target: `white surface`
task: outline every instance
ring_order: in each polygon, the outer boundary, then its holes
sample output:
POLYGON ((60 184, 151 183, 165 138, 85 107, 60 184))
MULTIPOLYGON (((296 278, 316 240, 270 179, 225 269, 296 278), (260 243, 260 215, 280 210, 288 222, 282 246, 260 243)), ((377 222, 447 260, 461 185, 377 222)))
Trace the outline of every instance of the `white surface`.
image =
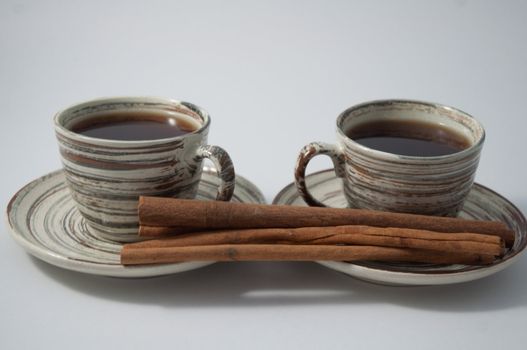
MULTIPOLYGON (((0 45, 1 157, 3 165, 0 195, 3 204, 27 181, 60 167, 51 119, 56 110, 93 97, 121 95, 154 95, 189 100, 207 109, 213 117, 210 141, 229 150, 238 172, 258 184, 269 200, 290 181, 297 152, 309 140, 334 141, 334 119, 345 107, 372 99, 398 97, 434 101, 455 106, 477 116, 486 127, 488 136, 476 181, 493 188, 527 211, 525 151, 527 63, 527 4, 519 1, 362 1, 230 2, 170 1, 33 1, 0 1, 0 45)), ((151 279, 125 280, 96 277, 58 269, 29 257, 5 232, 0 242, 0 271, 3 281, 0 291, 0 349, 47 348, 61 349, 128 348, 254 348, 353 349, 368 348, 492 348, 525 349, 527 336, 524 330, 527 319, 527 258, 489 278, 465 284, 439 287, 397 288, 368 284, 311 263, 223 263, 178 275, 151 279)), ((313 163, 311 170, 329 167, 329 159, 313 163)))

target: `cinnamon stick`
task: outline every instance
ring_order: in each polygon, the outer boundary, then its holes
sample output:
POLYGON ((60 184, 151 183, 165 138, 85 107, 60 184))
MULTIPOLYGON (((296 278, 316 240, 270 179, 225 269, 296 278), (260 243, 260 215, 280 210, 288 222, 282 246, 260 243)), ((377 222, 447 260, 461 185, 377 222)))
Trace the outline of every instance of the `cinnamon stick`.
POLYGON ((191 228, 164 226, 151 226, 139 225, 139 236, 144 237, 160 237, 170 235, 176 235, 185 234, 193 232, 200 232, 204 230, 200 228, 191 228))
POLYGON ((501 236, 509 247, 514 243, 514 232, 507 227, 504 223, 496 221, 482 221, 399 213, 376 211, 360 209, 306 207, 282 205, 269 205, 214 201, 208 201, 142 196, 139 201, 138 213, 143 236, 155 236, 144 232, 149 232, 149 227, 162 227, 157 233, 167 234, 173 228, 180 230, 184 228, 198 228, 202 230, 222 229, 314 227, 346 225, 363 225, 379 227, 391 227, 421 229, 440 232, 469 232, 501 236))
POLYGON ((502 239, 496 236, 468 233, 441 233, 423 230, 392 228, 384 228, 355 225, 340 226, 291 228, 224 230, 194 233, 128 244, 128 249, 158 248, 173 247, 230 244, 270 244, 274 243, 285 244, 326 245, 365 245, 422 249, 449 252, 471 252, 497 256, 502 255, 504 248, 502 239))
POLYGON ((126 265, 172 263, 186 261, 276 261, 280 260, 297 261, 353 261, 368 260, 391 261, 420 262, 442 264, 459 264, 476 265, 489 264, 494 261, 494 256, 475 253, 461 253, 443 252, 414 249, 371 246, 345 246, 323 245, 291 245, 269 244, 245 244, 231 245, 212 245, 198 246, 145 248, 135 249, 125 245, 121 253, 121 264, 126 265))

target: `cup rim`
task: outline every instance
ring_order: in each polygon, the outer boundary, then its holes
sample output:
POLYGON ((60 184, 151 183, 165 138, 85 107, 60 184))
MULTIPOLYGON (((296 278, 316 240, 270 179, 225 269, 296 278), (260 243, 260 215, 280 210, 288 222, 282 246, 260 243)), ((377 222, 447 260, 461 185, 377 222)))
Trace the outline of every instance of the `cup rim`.
POLYGON ((484 127, 481 122, 468 113, 454 107, 438 103, 419 100, 407 99, 379 99, 365 102, 351 106, 339 114, 336 121, 337 133, 348 142, 350 142, 353 146, 378 156, 388 158, 391 160, 398 160, 403 159, 412 161, 435 160, 442 160, 449 159, 453 157, 463 156, 472 152, 476 149, 481 148, 486 138, 486 133, 484 127), (436 109, 442 109, 451 111, 473 120, 481 130, 481 136, 477 141, 468 147, 457 152, 438 156, 412 156, 386 152, 367 147, 355 141, 346 135, 344 131, 341 127, 344 119, 347 118, 351 111, 370 105, 380 104, 379 105, 388 103, 406 103, 432 107, 436 109))
POLYGON ((195 134, 199 134, 209 127, 210 123, 210 116, 208 112, 202 108, 192 103, 176 99, 151 96, 117 96, 113 97, 107 97, 95 98, 81 102, 72 104, 67 107, 60 110, 53 116, 55 130, 67 137, 89 143, 96 143, 110 145, 121 146, 132 145, 137 146, 162 144, 180 140, 195 134), (61 119, 67 111, 74 109, 78 109, 92 105, 108 103, 114 103, 116 102, 146 102, 161 103, 170 105, 175 104, 184 106, 200 116, 203 121, 202 125, 197 129, 191 132, 182 135, 165 138, 142 140, 118 140, 93 137, 74 132, 68 129, 61 123, 61 119))

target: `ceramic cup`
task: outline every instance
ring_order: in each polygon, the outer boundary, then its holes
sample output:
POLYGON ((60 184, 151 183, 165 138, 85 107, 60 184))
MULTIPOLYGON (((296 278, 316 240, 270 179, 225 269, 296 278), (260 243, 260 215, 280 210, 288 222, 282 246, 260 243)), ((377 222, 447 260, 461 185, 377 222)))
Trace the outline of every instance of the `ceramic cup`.
POLYGON ((433 103, 405 100, 380 100, 361 104, 350 108, 341 113, 337 120, 337 144, 314 142, 307 145, 300 152, 295 169, 295 183, 300 194, 309 205, 324 206, 321 202, 313 197, 306 186, 305 175, 307 165, 313 157, 320 154, 329 156, 333 162, 336 175, 343 179, 343 189, 350 207, 399 212, 444 216, 455 216, 461 208, 472 186, 485 136, 484 127, 471 116, 455 108, 433 103), (469 143, 469 147, 452 154, 426 157, 401 155, 379 151, 363 146, 346 136, 346 132, 366 122, 380 122, 385 121, 421 122, 448 128, 464 136, 469 143))
POLYGON ((195 198, 202 171, 202 160, 208 157, 215 165, 221 180, 216 199, 228 201, 232 197, 235 177, 233 165, 228 154, 221 147, 206 145, 210 124, 210 118, 207 112, 193 104, 169 99, 145 97, 123 97, 117 98, 98 99, 72 106, 60 112, 54 117, 55 129, 66 179, 72 196, 78 209, 88 224, 91 232, 108 239, 122 242, 138 240, 137 232, 138 228, 137 205, 139 195, 164 196, 184 198, 195 198), (135 115, 139 112, 168 113, 176 117, 191 119, 198 129, 181 136, 152 140, 124 141, 89 137, 72 131, 72 127, 80 122, 89 123, 91 118, 110 117, 117 112, 122 114, 129 112, 135 115))

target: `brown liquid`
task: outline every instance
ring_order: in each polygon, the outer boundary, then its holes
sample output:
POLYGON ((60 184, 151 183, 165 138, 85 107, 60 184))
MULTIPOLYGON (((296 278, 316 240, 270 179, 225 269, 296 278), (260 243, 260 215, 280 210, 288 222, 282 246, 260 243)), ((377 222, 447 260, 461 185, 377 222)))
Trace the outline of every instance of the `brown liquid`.
POLYGON ((422 157, 441 156, 455 153, 467 148, 471 145, 469 140, 461 134, 445 126, 416 121, 376 121, 374 122, 360 124, 349 129, 346 134, 350 138, 360 144, 369 148, 385 152, 409 156, 418 156, 422 157))
POLYGON ((70 130, 79 134, 95 138, 126 141, 152 140, 159 139, 177 137, 194 131, 199 128, 199 123, 190 117, 178 114, 159 112, 135 112, 127 111, 125 112, 112 112, 105 115, 97 116, 73 125, 70 130))

